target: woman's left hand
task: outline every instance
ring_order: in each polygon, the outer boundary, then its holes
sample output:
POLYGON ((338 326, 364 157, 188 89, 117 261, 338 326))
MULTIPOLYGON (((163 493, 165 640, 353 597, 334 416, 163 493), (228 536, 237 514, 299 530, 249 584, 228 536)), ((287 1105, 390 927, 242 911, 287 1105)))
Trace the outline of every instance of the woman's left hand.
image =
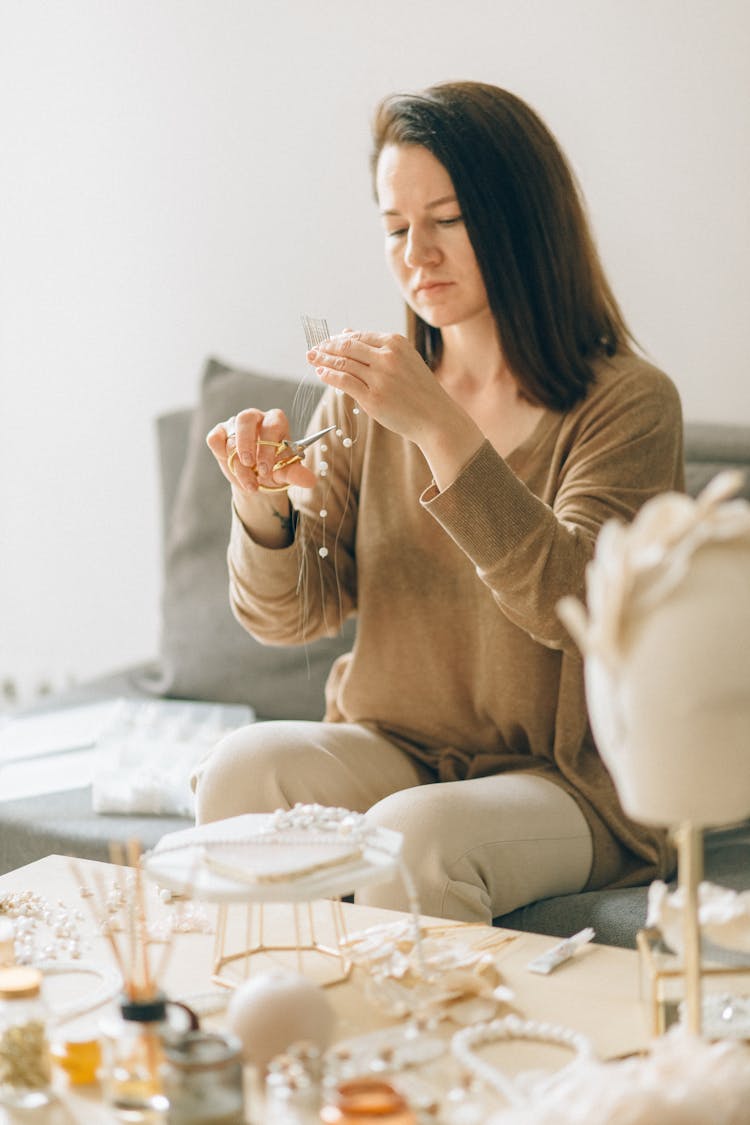
POLYGON ((347 331, 326 340, 307 353, 308 362, 314 366, 321 381, 350 395, 367 415, 384 426, 421 446, 430 442, 433 433, 450 429, 451 419, 458 408, 441 386, 433 373, 410 343, 402 335, 347 331))

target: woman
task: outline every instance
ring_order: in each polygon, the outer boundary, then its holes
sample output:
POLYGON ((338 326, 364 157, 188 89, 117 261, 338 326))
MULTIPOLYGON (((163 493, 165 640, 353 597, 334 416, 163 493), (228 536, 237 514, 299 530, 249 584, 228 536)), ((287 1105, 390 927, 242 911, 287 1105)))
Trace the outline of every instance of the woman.
MULTIPOLYGON (((630 517, 654 493, 682 486, 681 412, 671 380, 634 353, 626 326, 601 269, 572 175, 553 137, 532 110, 509 92, 479 83, 456 83, 386 100, 375 115, 373 167, 389 265, 408 307, 408 336, 347 330, 307 353, 326 388, 312 429, 334 426, 327 449, 311 445, 305 463, 284 464, 275 447, 290 431, 282 412, 248 410, 210 432, 208 443, 232 487, 234 511, 229 554, 231 600, 238 619, 260 640, 284 645, 336 631, 345 617, 357 613, 357 644, 330 671, 324 723, 261 723, 228 737, 210 758, 197 785, 199 821, 312 801, 351 808, 404 833, 404 853, 426 914, 484 922, 540 897, 649 880, 668 871, 673 860, 663 834, 636 825, 625 816, 588 730, 580 655, 554 610, 563 594, 583 595, 585 568, 604 520, 630 517)), ((403 910, 408 904, 396 882, 369 889, 358 900, 403 910)))

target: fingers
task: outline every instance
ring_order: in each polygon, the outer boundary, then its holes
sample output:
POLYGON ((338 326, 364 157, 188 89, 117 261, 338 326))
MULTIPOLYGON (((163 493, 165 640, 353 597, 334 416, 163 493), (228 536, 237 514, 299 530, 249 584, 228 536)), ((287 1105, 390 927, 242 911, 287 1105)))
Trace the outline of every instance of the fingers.
POLYGON ((281 452, 281 440, 290 436, 288 423, 282 410, 275 409, 266 413, 262 418, 255 432, 255 445, 253 451, 253 463, 255 464, 258 477, 262 479, 272 474, 273 466, 278 459, 281 452))
POLYGON ((360 390, 370 388, 370 369, 399 362, 399 353, 410 346, 405 338, 396 334, 347 331, 329 338, 308 351, 307 358, 321 378, 357 398, 360 390), (356 381, 347 383, 347 377, 356 381))
POLYGON ((228 461, 236 449, 236 419, 233 417, 214 426, 207 436, 206 441, 209 448, 217 461, 225 476, 231 480, 231 471, 228 466, 228 461))
POLYGON ((316 373, 325 381, 329 381, 339 389, 348 391, 356 400, 359 391, 366 388, 368 371, 375 356, 374 348, 360 340, 358 334, 335 336, 307 352, 307 361, 315 367, 316 373))
POLYGON ((355 376, 364 377, 364 372, 358 368, 368 366, 376 360, 379 349, 383 347, 389 338, 381 334, 360 332, 346 332, 329 338, 307 352, 308 362, 315 366, 326 366, 333 370, 347 371, 355 376))
POLYGON ((312 487, 317 479, 313 472, 298 462, 274 469, 279 460, 284 460, 282 440, 290 437, 289 424, 283 411, 275 409, 265 412, 255 409, 248 409, 214 427, 207 436, 206 441, 227 480, 234 486, 248 492, 257 492, 259 488, 276 488, 288 484, 297 484, 304 487, 312 487))

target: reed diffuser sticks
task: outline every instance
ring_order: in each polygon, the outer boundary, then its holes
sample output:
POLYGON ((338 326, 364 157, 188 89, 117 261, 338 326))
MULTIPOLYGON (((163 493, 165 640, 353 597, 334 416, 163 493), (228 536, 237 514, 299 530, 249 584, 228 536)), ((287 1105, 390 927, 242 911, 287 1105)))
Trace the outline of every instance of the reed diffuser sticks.
POLYGON ((158 960, 158 971, 154 972, 151 947, 158 942, 149 931, 148 913, 141 860, 142 851, 138 841, 132 838, 125 847, 119 842, 109 843, 110 860, 115 867, 113 890, 107 889, 102 869, 92 869, 90 884, 80 865, 71 859, 70 864, 82 896, 87 902, 97 929, 107 940, 123 980, 124 992, 130 1002, 141 1003, 151 1001, 159 993, 159 983, 163 978, 173 947, 175 932, 170 928, 165 939, 158 939, 165 946, 158 960))

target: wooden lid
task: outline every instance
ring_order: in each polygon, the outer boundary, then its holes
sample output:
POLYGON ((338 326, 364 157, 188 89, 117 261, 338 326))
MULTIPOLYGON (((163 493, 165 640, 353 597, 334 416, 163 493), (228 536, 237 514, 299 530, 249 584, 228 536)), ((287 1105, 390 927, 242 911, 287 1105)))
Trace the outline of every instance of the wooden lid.
POLYGON ((39 970, 29 967, 18 966, 0 970, 0 998, 10 999, 29 998, 39 994, 42 982, 42 975, 39 970))

